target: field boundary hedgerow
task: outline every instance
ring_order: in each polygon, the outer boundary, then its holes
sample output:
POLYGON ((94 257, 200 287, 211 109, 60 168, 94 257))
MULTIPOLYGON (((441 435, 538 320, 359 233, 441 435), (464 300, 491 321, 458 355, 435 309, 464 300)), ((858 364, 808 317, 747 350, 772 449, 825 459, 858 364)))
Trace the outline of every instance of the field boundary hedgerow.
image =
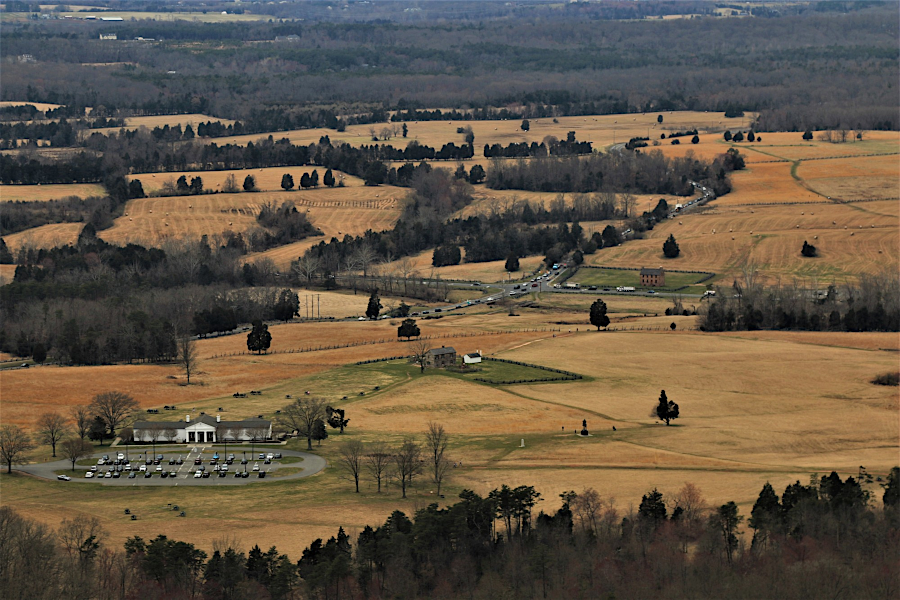
POLYGON ((478 377, 474 378, 475 381, 486 383, 493 385, 507 385, 527 383, 542 383, 560 381, 569 381, 583 379, 582 375, 572 372, 520 361, 490 357, 483 357, 483 360, 499 362, 521 366, 562 374, 562 377, 535 378, 515 380, 496 380, 478 377))

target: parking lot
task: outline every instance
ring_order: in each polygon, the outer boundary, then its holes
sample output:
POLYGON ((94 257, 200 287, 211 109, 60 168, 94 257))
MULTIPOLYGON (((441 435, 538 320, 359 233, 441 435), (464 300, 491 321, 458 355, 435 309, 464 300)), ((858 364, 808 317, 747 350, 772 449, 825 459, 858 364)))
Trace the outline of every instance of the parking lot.
POLYGON ((126 453, 123 447, 110 448, 108 452, 99 452, 90 459, 90 465, 76 465, 75 471, 71 472, 71 462, 65 460, 24 466, 21 470, 40 477, 57 481, 61 484, 84 483, 126 486, 241 485, 258 482, 279 481, 303 478, 323 470, 327 464, 325 460, 313 454, 273 448, 254 448, 253 452, 245 447, 228 448, 227 453, 222 446, 188 445, 179 447, 159 447, 156 452, 142 448, 137 451, 131 449, 126 453))

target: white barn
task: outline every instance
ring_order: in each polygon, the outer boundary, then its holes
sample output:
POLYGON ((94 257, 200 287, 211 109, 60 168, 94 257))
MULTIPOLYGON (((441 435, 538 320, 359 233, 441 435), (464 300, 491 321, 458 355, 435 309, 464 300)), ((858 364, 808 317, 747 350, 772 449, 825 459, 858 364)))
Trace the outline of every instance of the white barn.
POLYGON ((193 421, 188 414, 183 421, 170 422, 152 421, 138 421, 132 425, 135 443, 206 443, 228 441, 268 440, 272 438, 272 421, 257 418, 238 421, 222 421, 219 415, 214 416, 204 415, 193 421))
POLYGON ((482 362, 482 356, 479 350, 473 353, 465 354, 463 358, 464 364, 474 364, 482 362))

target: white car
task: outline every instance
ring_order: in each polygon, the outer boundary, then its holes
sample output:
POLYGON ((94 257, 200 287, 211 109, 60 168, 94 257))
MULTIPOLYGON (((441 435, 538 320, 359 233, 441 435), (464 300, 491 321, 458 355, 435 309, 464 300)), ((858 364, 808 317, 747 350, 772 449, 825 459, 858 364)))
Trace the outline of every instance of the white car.
POLYGON ((251 470, 255 472, 260 470, 260 468, 258 464, 255 464, 251 470))
POLYGON ((125 458, 125 457, 124 453, 118 453, 117 455, 117 459, 120 460, 124 460, 125 458))
POLYGON ((104 478, 112 478, 112 472, 107 472, 104 476, 104 478))
POLYGON ((97 466, 91 466, 90 471, 91 472, 97 472, 98 470, 97 466))
POLYGON ((139 466, 139 471, 144 472, 147 470, 146 467, 147 466, 143 464, 139 466))
POLYGON ((97 465, 105 465, 105 461, 103 458, 99 458, 97 462, 97 465))
POLYGON ((58 475, 57 479, 63 481, 70 481, 71 479, 71 477, 67 475, 61 474, 62 475, 58 475))
POLYGON ((200 471, 196 471, 193 477, 196 478, 202 478, 203 473, 200 471))
POLYGON ((274 459, 274 454, 270 452, 266 456, 267 459, 272 460, 274 459))
POLYGON ((161 472, 163 471, 163 467, 161 465, 157 465, 155 469, 156 472, 161 472))
POLYGON ((87 471, 85 475, 85 478, 93 478, 95 475, 95 473, 91 471, 87 471))

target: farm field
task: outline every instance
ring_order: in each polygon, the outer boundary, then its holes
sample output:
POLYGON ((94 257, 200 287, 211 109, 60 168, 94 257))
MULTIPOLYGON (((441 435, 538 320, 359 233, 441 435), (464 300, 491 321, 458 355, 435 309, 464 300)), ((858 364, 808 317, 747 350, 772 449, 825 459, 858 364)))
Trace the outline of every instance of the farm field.
MULTIPOLYGON (((384 186, 373 194, 371 187, 323 188, 298 192, 263 192, 147 198, 131 200, 126 206, 124 215, 115 220, 114 226, 100 234, 105 241, 119 243, 132 242, 156 246, 162 239, 197 238, 205 234, 212 236, 228 230, 242 232, 256 226, 255 216, 266 202, 279 207, 284 201, 292 201, 301 212, 305 209, 310 222, 324 232, 326 240, 333 236, 358 235, 371 228, 376 230, 390 228, 399 216, 406 190, 384 186)), ((290 259, 278 265, 283 267, 299 255, 292 253, 290 259)), ((322 237, 316 237, 314 243, 321 241, 322 237)))
POLYGON ((31 105, 41 112, 58 108, 62 105, 48 103, 24 101, 0 101, 0 108, 6 107, 19 106, 31 105))
MULTIPOLYGON (((521 131, 519 120, 477 121, 435 121, 407 122, 408 134, 404 139, 399 134, 383 143, 403 148, 412 141, 438 148, 451 141, 459 145, 464 143, 464 136, 455 132, 460 127, 471 127, 475 136, 474 146, 480 151, 486 143, 507 145, 513 142, 541 142, 547 135, 565 139, 568 131, 575 131, 578 141, 592 141, 596 149, 615 143, 627 142, 631 137, 644 136, 659 138, 660 133, 693 129, 717 131, 736 130, 744 123, 750 123, 750 117, 738 118, 725 118, 723 113, 679 111, 675 112, 558 117, 555 124, 551 118, 531 119, 529 132, 521 131), (656 123, 659 113, 665 118, 662 124, 656 123)), ((321 136, 328 135, 333 144, 348 143, 352 145, 372 144, 372 128, 378 136, 383 128, 396 126, 399 132, 402 123, 367 125, 350 125, 344 133, 326 129, 296 130, 271 134, 277 139, 287 138, 297 145, 317 142, 321 136)), ((218 139, 218 143, 246 144, 267 136, 260 134, 252 134, 218 139)))
MULTIPOLYGON (((407 266, 412 269, 410 276, 431 278, 436 277, 453 280, 471 280, 492 283, 504 282, 508 280, 514 281, 528 277, 542 265, 542 257, 534 256, 519 259, 520 270, 509 275, 505 269, 505 260, 474 263, 467 263, 463 262, 458 265, 439 267, 432 267, 433 250, 428 250, 413 256, 409 257, 408 261, 400 260, 388 263, 380 267, 381 272, 402 274, 407 266)), ((460 249, 464 257, 464 250, 460 249)))
MULTIPOLYGON (((567 282, 578 283, 584 286, 612 287, 623 286, 630 286, 643 289, 640 283, 640 273, 636 270, 626 270, 591 268, 580 268, 576 274, 567 280, 567 282)), ((663 289, 676 289, 697 284, 704 274, 700 273, 685 273, 666 271, 666 284, 663 289)))
MULTIPOLYGON (((160 115, 133 117, 126 117, 124 129, 136 129, 143 127, 150 129, 167 125, 172 128, 179 124, 183 129, 190 124, 196 133, 197 127, 200 123, 213 122, 220 122, 224 125, 234 125, 234 120, 194 113, 194 114, 160 115)), ((96 132, 106 135, 120 131, 123 127, 114 127, 112 128, 101 128, 86 130, 83 135, 87 137, 96 132)))
MULTIPOLYGON (((14 504, 22 513, 55 526, 62 505, 69 515, 96 514, 110 533, 110 542, 119 546, 127 536, 165 534, 192 541, 206 550, 231 527, 244 545, 264 542, 294 556, 315 537, 331 536, 340 524, 353 538, 365 524, 380 523, 395 508, 410 512, 436 499, 431 486, 421 479, 406 502, 392 485, 378 495, 366 477, 357 497, 335 467, 341 438, 397 443, 406 435, 420 435, 430 420, 444 424, 453 437, 449 455, 463 466, 452 470, 445 489, 448 503, 463 487, 484 494, 503 483, 533 485, 545 498, 536 508, 555 511, 560 491, 593 487, 625 513, 653 486, 668 495, 689 481, 698 485, 711 506, 734 499, 746 515, 763 483, 769 480, 778 491, 796 480, 806 481, 810 473, 834 470, 853 476, 861 463, 874 475, 882 475, 896 463, 897 401, 894 390, 868 384, 870 376, 896 367, 894 354, 860 347, 889 346, 895 334, 808 334, 793 332, 755 332, 746 338, 737 334, 585 332, 552 336, 546 333, 497 335, 440 341, 462 352, 480 349, 487 354, 589 374, 587 381, 486 387, 453 374, 419 373, 419 368, 399 362, 349 365, 365 357, 400 354, 405 344, 397 343, 300 354, 211 358, 243 341, 242 335, 200 341, 204 385, 182 387, 165 377, 178 371, 174 366, 43 368, 0 372, 4 388, 18 390, 17 406, 40 400, 40 405, 25 409, 3 402, 4 422, 25 422, 40 410, 88 399, 94 391, 111 385, 133 393, 146 406, 177 403, 181 412, 222 410, 233 418, 259 413, 270 415, 288 401, 283 395, 308 390, 344 407, 352 421, 343 437, 335 432, 315 450, 333 465, 310 480, 256 484, 228 490, 228 503, 217 494, 191 488, 94 488, 86 484, 64 484, 2 474, 3 504, 14 504), (662 387, 681 407, 681 417, 668 428, 647 417, 662 387), (173 501, 187 510, 187 518, 176 520, 160 507, 173 501), (230 390, 263 389, 263 396, 235 399, 230 390), (571 435, 584 418, 592 436, 585 439, 571 435), (120 518, 123 505, 141 516, 136 523, 120 518)), ((307 339, 363 339, 388 334, 388 323, 327 323, 272 327, 273 339, 281 348, 307 339)), ((462 316, 453 327, 442 321, 428 324, 459 331, 476 322, 488 327, 494 317, 488 315, 474 322, 462 316)), ((305 441, 290 441, 287 448, 304 449, 305 441)))
POLYGON ((84 225, 83 223, 62 223, 58 224, 51 224, 33 228, 12 234, 3 237, 11 252, 16 253, 21 247, 48 248, 75 243, 84 225))
MULTIPOLYGON (((219 171, 202 171, 168 172, 137 174, 128 178, 140 180, 146 194, 151 195, 162 189, 165 183, 170 182, 174 185, 179 177, 185 176, 188 182, 194 177, 201 176, 205 190, 221 191, 228 176, 234 175, 237 185, 241 190, 245 178, 249 175, 253 175, 258 191, 284 191, 280 184, 284 174, 290 174, 295 181, 295 191, 314 193, 322 189, 328 189, 321 183, 326 169, 311 167, 286 166, 257 169, 243 169, 219 171), (314 169, 319 173, 320 188, 300 189, 300 178, 305 173, 310 175, 314 169)), ((345 187, 364 187, 364 180, 345 173, 333 171, 336 181, 343 181, 345 187)), ((373 198, 382 191, 370 187, 371 197, 373 198)))
POLYGON ((73 196, 84 198, 95 196, 105 196, 105 191, 100 184, 47 184, 45 185, 0 185, 0 202, 29 201, 46 201, 73 196))

